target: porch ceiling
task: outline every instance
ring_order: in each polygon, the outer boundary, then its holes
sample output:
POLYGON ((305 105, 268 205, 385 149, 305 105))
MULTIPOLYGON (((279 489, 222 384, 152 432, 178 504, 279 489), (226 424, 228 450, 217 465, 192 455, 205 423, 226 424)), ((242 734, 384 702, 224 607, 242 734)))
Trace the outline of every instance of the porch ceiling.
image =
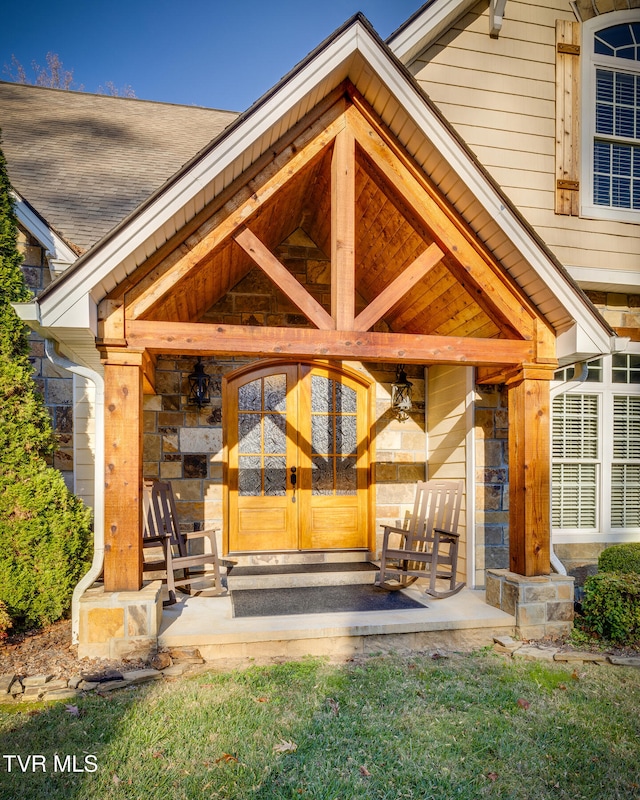
POLYGON ((267 169, 240 178, 197 231, 190 230, 156 263, 143 264, 127 283, 126 292, 119 288, 110 299, 124 305, 124 316, 131 321, 197 322, 257 265, 266 272, 276 288, 296 304, 314 327, 341 329, 327 300, 323 308, 272 254, 295 229, 302 228, 326 255, 336 254, 336 243, 351 226, 352 282, 332 279, 332 295, 353 293, 352 329, 356 331, 381 330, 400 333, 473 338, 532 339, 536 320, 542 318, 502 268, 480 244, 434 187, 421 184, 413 165, 352 86, 331 105, 323 110, 291 145, 285 147, 267 169), (350 198, 335 193, 335 141, 341 131, 352 140, 350 198))

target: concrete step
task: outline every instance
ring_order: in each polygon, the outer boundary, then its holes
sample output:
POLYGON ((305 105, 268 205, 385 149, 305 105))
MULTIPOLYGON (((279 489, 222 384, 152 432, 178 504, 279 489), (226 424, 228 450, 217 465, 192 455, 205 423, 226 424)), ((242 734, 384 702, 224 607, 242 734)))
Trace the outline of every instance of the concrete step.
POLYGON ((227 579, 229 591, 251 589, 280 588, 366 584, 374 583, 379 571, 377 565, 370 562, 348 562, 339 562, 294 564, 234 566, 228 570, 227 579))
MULTIPOLYGON (((227 669, 255 664, 266 664, 312 656, 341 661, 358 656, 387 652, 398 653, 435 649, 439 651, 472 649, 492 645, 495 635, 514 635, 516 618, 486 604, 484 591, 463 589, 460 593, 444 600, 427 600, 427 606, 398 612, 320 613, 279 617, 234 617, 231 596, 210 598, 179 595, 177 604, 164 609, 158 643, 160 649, 175 647, 196 647, 205 660, 218 668, 227 669)), ((411 587, 405 592, 422 602, 426 599, 422 590, 411 587)))
POLYGON ((238 567, 258 566, 273 567, 284 565, 304 565, 338 563, 360 563, 374 560, 374 554, 366 550, 341 550, 337 551, 307 551, 273 552, 238 554, 230 554, 222 557, 223 562, 232 564, 238 567))

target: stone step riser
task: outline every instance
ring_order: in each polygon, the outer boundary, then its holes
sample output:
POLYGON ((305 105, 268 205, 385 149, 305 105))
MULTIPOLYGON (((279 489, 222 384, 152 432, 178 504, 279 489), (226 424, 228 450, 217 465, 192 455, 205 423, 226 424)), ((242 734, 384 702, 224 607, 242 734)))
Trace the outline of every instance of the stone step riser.
POLYGON ((228 575, 228 587, 230 591, 243 590, 252 590, 286 588, 296 588, 328 586, 373 584, 379 572, 372 571, 311 573, 278 574, 255 576, 256 575, 238 576, 228 575))
POLYGON ((302 552, 280 553, 260 553, 239 555, 233 554, 221 557, 223 562, 227 561, 237 566, 263 566, 296 565, 353 562, 357 563, 371 561, 374 555, 367 551, 336 551, 334 552, 302 552))

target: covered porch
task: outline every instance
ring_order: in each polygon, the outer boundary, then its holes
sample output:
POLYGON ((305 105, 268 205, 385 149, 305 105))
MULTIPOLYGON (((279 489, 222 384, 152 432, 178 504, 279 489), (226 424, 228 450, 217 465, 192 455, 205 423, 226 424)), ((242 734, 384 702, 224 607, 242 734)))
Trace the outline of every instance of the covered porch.
MULTIPOLYGON (((103 584, 84 592, 79 615, 81 645, 95 653, 161 644, 186 633, 207 601, 212 649, 248 640, 257 648, 272 627, 289 649, 311 647, 322 639, 387 636, 420 637, 433 630, 470 630, 470 619, 482 628, 519 626, 517 607, 529 589, 512 575, 538 583, 537 603, 571 602, 557 594, 550 570, 550 383, 560 358, 566 364, 606 346, 606 331, 588 305, 406 73, 361 18, 354 18, 192 161, 177 176, 40 297, 37 327, 77 361, 92 362, 104 381, 104 489, 96 485, 104 537, 103 584), (344 554, 363 560, 377 558, 381 523, 403 521, 416 479, 463 478, 466 498, 461 575, 471 589, 399 620, 345 618, 250 622, 230 617, 225 598, 189 598, 162 614, 160 587, 143 581, 142 480, 171 479, 187 524, 219 528, 222 558, 271 559, 297 554, 310 560, 344 554), (483 600, 485 565, 476 556, 476 528, 486 510, 477 494, 472 415, 474 392, 483 387, 503 386, 508 424, 503 433, 509 480, 503 485, 502 526, 508 529, 508 563, 490 593, 492 609, 483 600), (418 402, 406 424, 389 417, 389 388, 401 363, 416 386, 418 402), (201 358, 215 389, 211 408, 189 407, 187 377, 201 358)), ((543 613, 536 631, 571 622, 543 613)))

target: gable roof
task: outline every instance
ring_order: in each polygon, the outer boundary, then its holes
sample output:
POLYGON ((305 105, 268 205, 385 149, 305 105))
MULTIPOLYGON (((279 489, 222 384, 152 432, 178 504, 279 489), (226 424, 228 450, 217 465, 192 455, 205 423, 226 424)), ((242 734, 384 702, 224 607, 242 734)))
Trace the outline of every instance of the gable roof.
POLYGON ((38 300, 40 325, 70 337, 73 327, 96 334, 96 305, 183 228, 258 160, 275 159, 284 136, 304 123, 305 116, 349 79, 400 145, 476 235, 526 293, 563 340, 563 359, 579 354, 598 354, 609 350, 611 330, 497 186, 404 67, 359 13, 346 23, 222 133, 69 270, 45 290, 38 300))
POLYGON ((409 65, 417 55, 442 34, 465 13, 476 4, 478 0, 429 0, 385 40, 388 46, 405 65, 409 65))
POLYGON ((47 225, 78 253, 88 250, 237 117, 233 112, 52 89, 0 81, 0 119, 2 143, 12 186, 47 225))

